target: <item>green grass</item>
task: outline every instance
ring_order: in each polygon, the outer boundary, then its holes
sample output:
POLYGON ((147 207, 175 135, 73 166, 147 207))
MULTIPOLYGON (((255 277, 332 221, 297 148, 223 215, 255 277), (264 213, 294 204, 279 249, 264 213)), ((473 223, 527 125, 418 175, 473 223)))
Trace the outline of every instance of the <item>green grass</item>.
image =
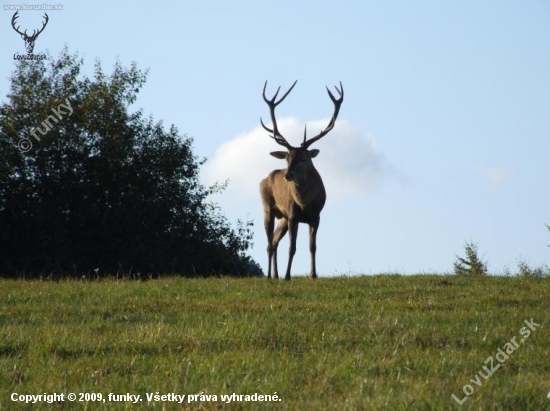
POLYGON ((353 410, 550 410, 550 364, 548 323, 550 296, 550 280, 521 277, 415 276, 383 275, 375 276, 327 278, 314 281, 299 277, 290 282, 255 279, 165 279, 142 282, 109 280, 92 282, 70 281, 53 282, 0 280, 0 409, 169 409, 232 410, 236 409, 353 410), (11 393, 34 394, 67 393, 141 394, 142 403, 91 402, 26 405, 10 401, 11 393), (494 354, 515 336, 518 341, 525 319, 541 324, 487 380, 481 378, 481 387, 470 382, 494 354), (165 394, 217 394, 218 402, 147 403, 146 392, 165 394), (221 394, 278 394, 279 402, 238 402, 223 404, 221 394), (462 400, 465 384, 471 384, 475 392, 460 406, 451 397, 452 393, 462 400))

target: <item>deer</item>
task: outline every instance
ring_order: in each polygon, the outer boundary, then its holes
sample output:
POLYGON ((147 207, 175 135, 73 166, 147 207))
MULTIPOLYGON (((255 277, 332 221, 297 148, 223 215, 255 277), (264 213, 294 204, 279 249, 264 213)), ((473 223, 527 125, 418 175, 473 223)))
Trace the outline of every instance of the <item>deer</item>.
POLYGON ((11 21, 13 29, 22 37, 25 42, 25 46, 28 53, 33 53, 35 42, 40 33, 44 30, 49 20, 47 13, 44 13, 45 20, 41 29, 37 31, 38 30, 33 30, 33 34, 31 36, 27 35, 27 29, 23 32, 19 31, 19 25, 17 28, 15 27, 16 21, 18 17, 18 11, 16 11, 13 16, 11 21))
POLYGON ((311 266, 310 279, 317 279, 316 264, 316 237, 320 221, 320 214, 325 204, 326 198, 326 193, 321 176, 314 166, 312 160, 319 154, 320 150, 308 148, 326 135, 334 128, 344 96, 344 90, 340 81, 340 88, 334 86, 339 95, 337 99, 327 86, 328 94, 334 105, 334 112, 327 126, 318 134, 311 138, 307 139, 307 124, 304 128, 304 136, 303 141, 299 147, 294 147, 286 140, 278 129, 275 111, 276 107, 285 100, 296 84, 297 79, 284 95, 277 101, 280 85, 271 100, 266 97, 267 80, 263 88, 263 98, 269 109, 272 122, 272 128, 267 127, 260 116, 260 124, 278 144, 286 148, 286 151, 274 151, 269 154, 278 159, 286 160, 287 168, 274 170, 260 183, 260 191, 263 208, 264 224, 267 236, 268 269, 267 274, 267 280, 271 279, 271 272, 273 267, 273 278, 278 280, 277 255, 277 250, 279 242, 288 231, 290 244, 285 280, 291 280, 291 268, 296 249, 297 232, 299 223, 309 224, 309 245, 311 266), (275 217, 279 220, 274 233, 274 227, 275 217))

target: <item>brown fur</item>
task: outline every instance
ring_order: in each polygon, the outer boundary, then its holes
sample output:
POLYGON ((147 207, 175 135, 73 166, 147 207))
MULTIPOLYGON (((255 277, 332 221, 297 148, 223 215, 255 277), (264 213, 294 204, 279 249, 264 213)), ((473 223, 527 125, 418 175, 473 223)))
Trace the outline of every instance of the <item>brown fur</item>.
POLYGON ((285 280, 290 280, 292 260, 296 250, 296 242, 298 223, 304 223, 309 225, 311 267, 310 278, 317 278, 315 261, 316 245, 316 236, 320 219, 320 213, 324 206, 326 199, 326 193, 321 177, 313 165, 311 158, 317 155, 318 150, 311 150, 296 148, 289 151, 286 155, 288 165, 287 169, 272 171, 260 184, 260 190, 264 214, 264 223, 268 239, 268 278, 271 278, 271 269, 273 263, 273 278, 278 279, 277 258, 277 246, 288 230, 290 239, 289 258, 285 276, 285 280), (277 228, 274 233, 274 222, 275 218, 279 219, 277 228))

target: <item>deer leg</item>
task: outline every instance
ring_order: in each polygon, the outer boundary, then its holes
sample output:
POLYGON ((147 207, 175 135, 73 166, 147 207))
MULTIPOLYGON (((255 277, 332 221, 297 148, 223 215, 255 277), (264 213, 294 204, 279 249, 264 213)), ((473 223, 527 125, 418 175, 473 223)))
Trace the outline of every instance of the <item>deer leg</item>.
POLYGON ((319 224, 319 217, 309 225, 309 242, 310 246, 311 266, 310 278, 315 279, 317 278, 316 269, 316 258, 315 260, 316 252, 316 237, 319 224))
POLYGON ((268 245, 267 246, 268 260, 268 264, 267 279, 271 279, 271 269, 273 253, 273 241, 274 221, 274 217, 268 212, 264 212, 264 224, 267 236, 268 245))
POLYGON ((289 248, 289 255, 287 268, 285 278, 285 280, 291 280, 291 267, 293 258, 296 251, 296 242, 298 227, 298 221, 291 218, 288 222, 290 247, 289 248))
POLYGON ((278 279, 277 257, 277 253, 278 245, 280 241, 288 231, 288 220, 282 217, 279 221, 273 237, 273 274, 274 272, 273 278, 278 279))

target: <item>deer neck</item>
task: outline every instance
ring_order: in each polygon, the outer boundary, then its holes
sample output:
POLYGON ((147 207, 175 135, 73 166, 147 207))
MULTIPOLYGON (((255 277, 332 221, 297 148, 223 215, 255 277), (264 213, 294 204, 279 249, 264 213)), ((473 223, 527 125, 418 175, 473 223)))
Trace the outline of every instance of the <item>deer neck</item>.
POLYGON ((303 175, 299 176, 293 181, 291 182, 293 198, 303 209, 322 191, 324 191, 324 188, 322 180, 316 169, 312 165, 303 175))

